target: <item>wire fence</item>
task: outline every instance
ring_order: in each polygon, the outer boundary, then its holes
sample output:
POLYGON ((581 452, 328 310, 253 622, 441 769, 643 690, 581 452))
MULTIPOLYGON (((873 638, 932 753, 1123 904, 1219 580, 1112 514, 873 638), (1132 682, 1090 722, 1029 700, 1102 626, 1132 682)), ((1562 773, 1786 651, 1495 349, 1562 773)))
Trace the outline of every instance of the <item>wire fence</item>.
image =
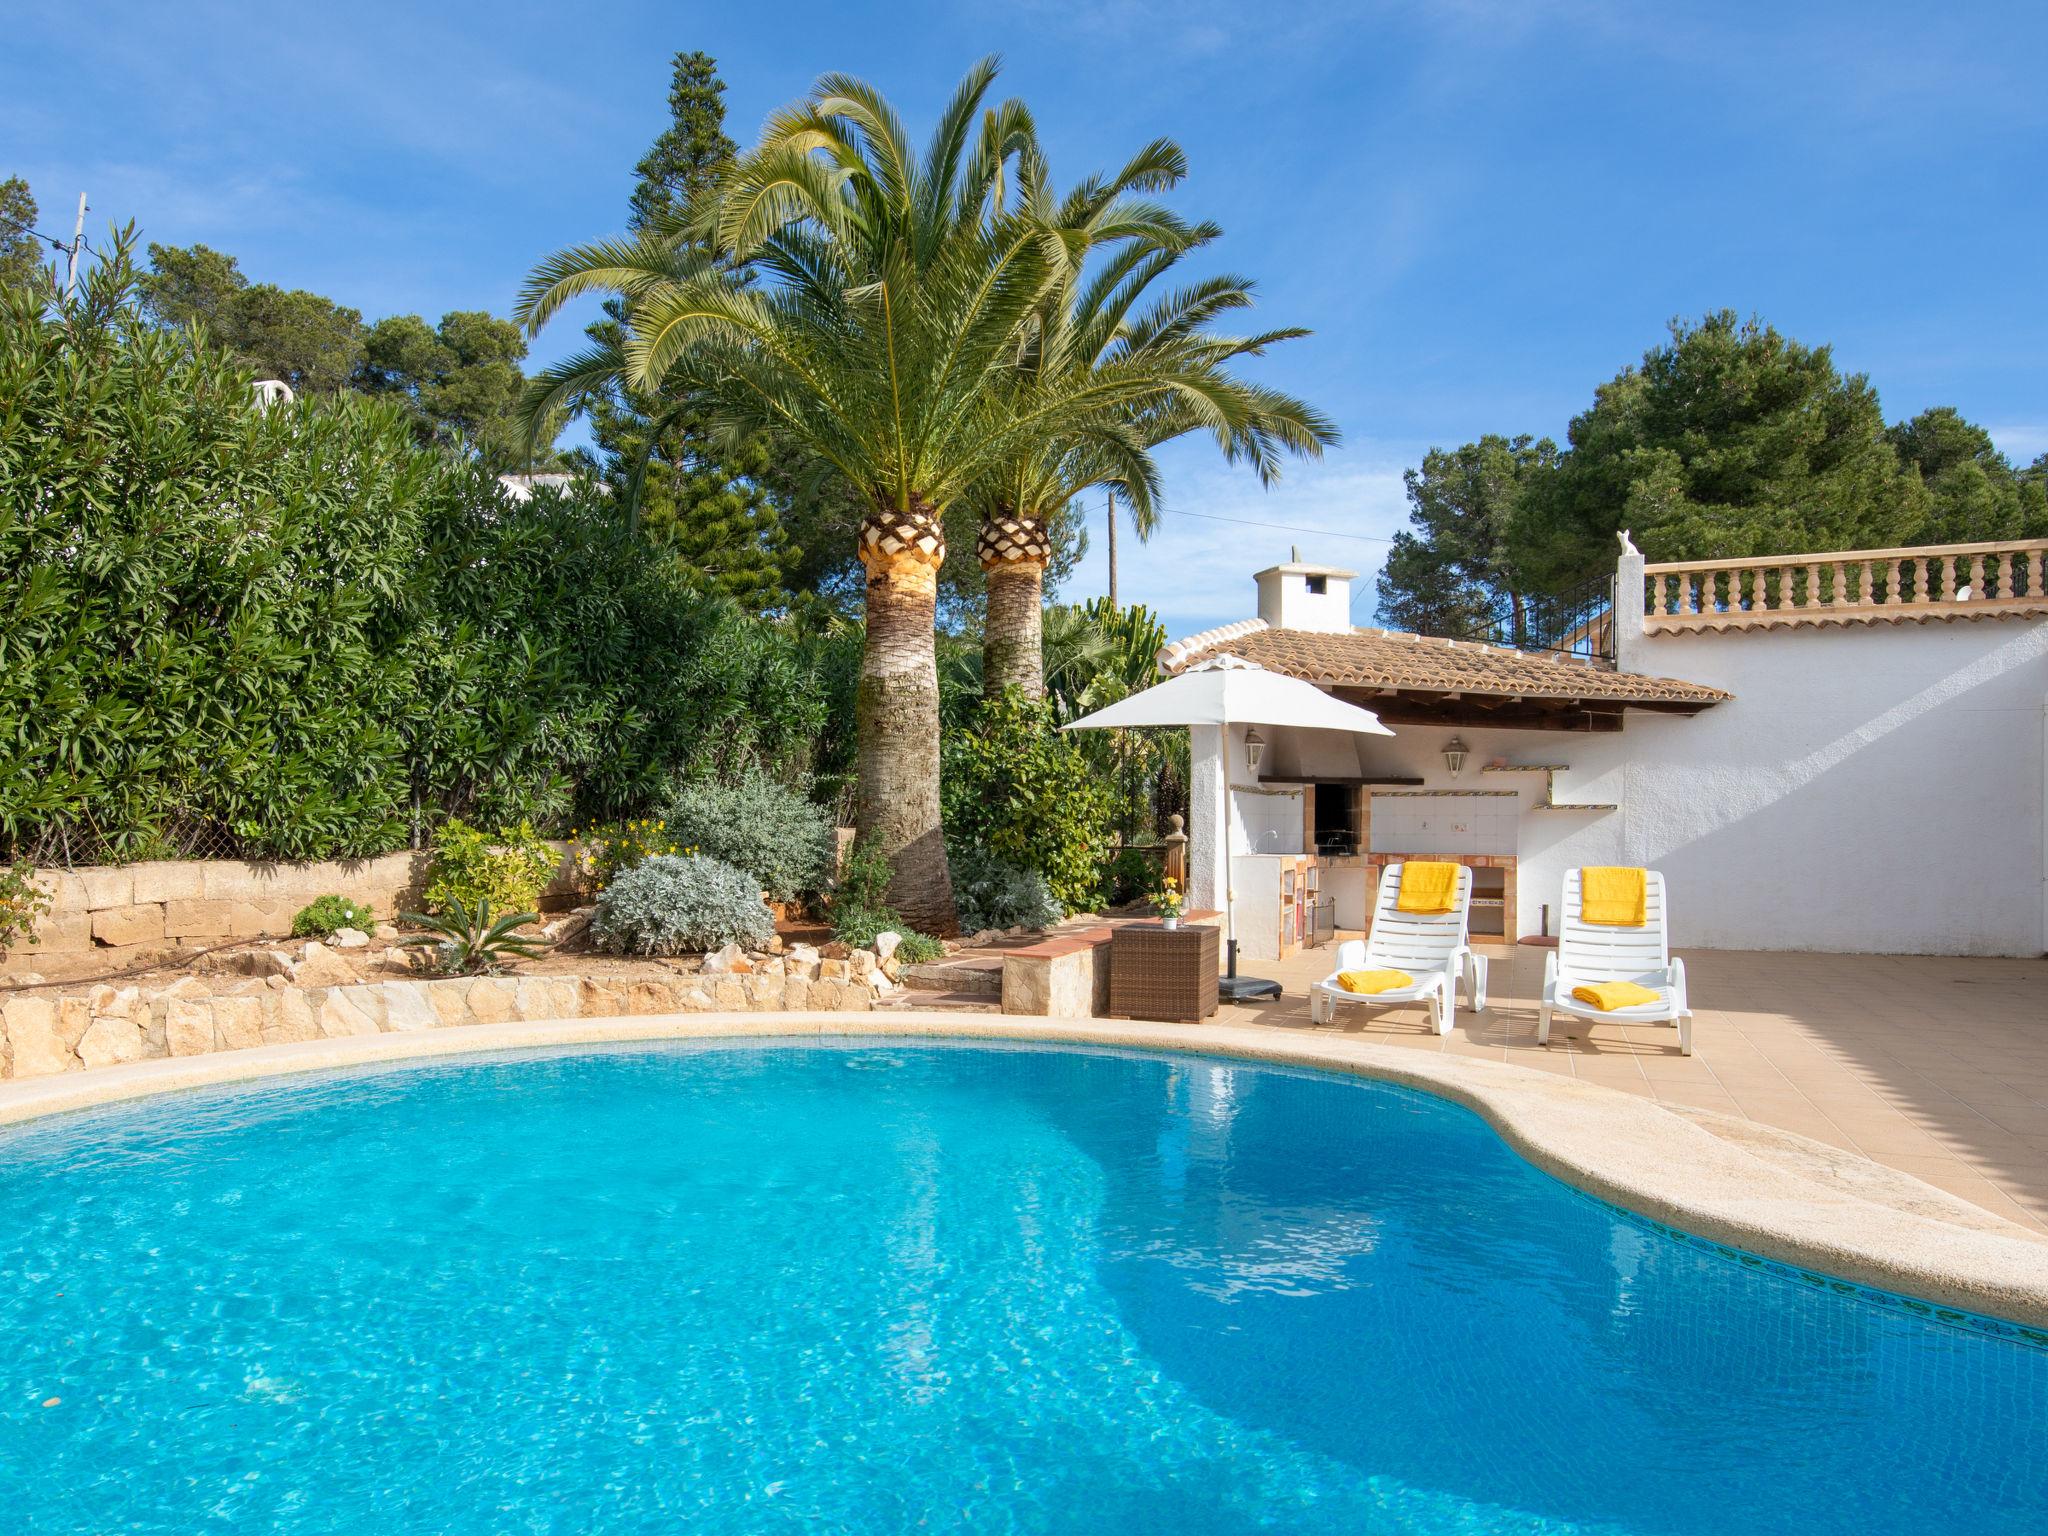
MULTIPOLYGON (((0 831, 0 866, 25 861, 37 867, 71 869, 114 866, 156 860, 217 860, 265 863, 280 861, 280 855, 266 843, 239 835, 228 823, 208 818, 169 819, 141 837, 131 833, 113 838, 84 823, 53 821, 11 836, 0 831)), ((431 831, 422 819, 392 846, 352 850, 348 857, 366 858, 423 846, 431 831)))

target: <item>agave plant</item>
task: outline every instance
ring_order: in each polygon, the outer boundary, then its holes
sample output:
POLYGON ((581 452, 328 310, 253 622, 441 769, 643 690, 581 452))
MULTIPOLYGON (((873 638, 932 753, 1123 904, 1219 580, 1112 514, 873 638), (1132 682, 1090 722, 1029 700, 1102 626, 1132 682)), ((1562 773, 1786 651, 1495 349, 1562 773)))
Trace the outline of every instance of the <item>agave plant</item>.
POLYGON ((535 958, 545 951, 545 942, 517 932, 522 927, 538 920, 538 913, 525 912, 494 918, 488 901, 479 901, 472 910, 460 898, 449 898, 447 911, 441 915, 403 914, 403 921, 425 930, 399 940, 405 946, 434 946, 433 965, 447 975, 493 974, 501 970, 506 960, 535 958))

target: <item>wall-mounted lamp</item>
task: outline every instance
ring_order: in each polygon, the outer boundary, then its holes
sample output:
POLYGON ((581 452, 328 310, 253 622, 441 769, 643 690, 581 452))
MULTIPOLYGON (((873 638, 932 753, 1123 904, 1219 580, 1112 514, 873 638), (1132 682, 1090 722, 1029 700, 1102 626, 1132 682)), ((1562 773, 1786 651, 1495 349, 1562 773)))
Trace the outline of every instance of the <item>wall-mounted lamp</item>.
POLYGON ((1467 748, 1460 738, 1454 736, 1443 749, 1443 755, 1448 772, 1453 777, 1458 776, 1462 769, 1467 753, 1467 748))
POLYGON ((1246 759, 1248 771, 1255 779, 1258 774, 1266 742, 1254 729, 1248 729, 1245 738, 1246 759))

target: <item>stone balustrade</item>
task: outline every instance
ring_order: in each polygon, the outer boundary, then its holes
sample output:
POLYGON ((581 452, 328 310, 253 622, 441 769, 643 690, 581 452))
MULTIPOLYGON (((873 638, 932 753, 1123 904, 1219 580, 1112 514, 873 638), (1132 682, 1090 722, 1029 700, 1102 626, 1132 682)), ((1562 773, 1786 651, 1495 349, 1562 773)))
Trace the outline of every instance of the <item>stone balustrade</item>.
POLYGON ((2027 540, 1831 552, 1796 556, 1656 563, 1644 565, 1644 626, 1646 633, 1827 624, 1907 622, 2048 614, 2048 540, 2027 540))

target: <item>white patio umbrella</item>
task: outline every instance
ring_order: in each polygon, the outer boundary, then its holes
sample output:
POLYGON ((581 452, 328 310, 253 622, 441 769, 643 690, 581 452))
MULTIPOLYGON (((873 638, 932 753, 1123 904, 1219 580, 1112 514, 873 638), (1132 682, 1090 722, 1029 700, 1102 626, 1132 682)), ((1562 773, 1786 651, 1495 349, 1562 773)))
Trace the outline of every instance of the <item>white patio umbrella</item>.
MULTIPOLYGON (((1262 668, 1258 664, 1227 654, 1197 664, 1154 686, 1068 724, 1064 729, 1269 725, 1383 735, 1394 735, 1372 712, 1344 702, 1307 682, 1262 668)), ((1280 994, 1277 981, 1237 977, 1233 877, 1231 873, 1232 807, 1226 733, 1224 768, 1227 973, 1223 992, 1233 1000, 1280 994)))

